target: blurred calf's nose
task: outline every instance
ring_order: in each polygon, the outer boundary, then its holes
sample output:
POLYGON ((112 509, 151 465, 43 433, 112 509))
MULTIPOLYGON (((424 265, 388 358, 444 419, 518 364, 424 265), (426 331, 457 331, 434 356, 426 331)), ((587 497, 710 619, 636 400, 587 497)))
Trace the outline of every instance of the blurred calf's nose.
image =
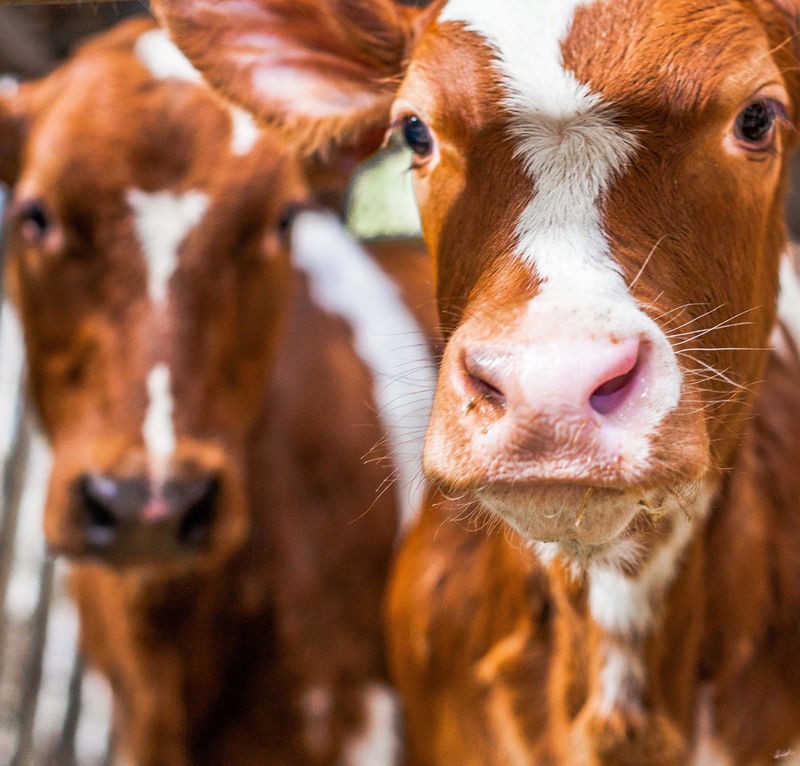
POLYGON ((82 476, 78 485, 78 502, 82 518, 83 532, 88 548, 94 553, 116 561, 162 557, 189 552, 202 546, 207 541, 214 518, 219 492, 219 481, 216 475, 187 479, 171 478, 155 489, 146 478, 118 478, 95 474, 82 476))

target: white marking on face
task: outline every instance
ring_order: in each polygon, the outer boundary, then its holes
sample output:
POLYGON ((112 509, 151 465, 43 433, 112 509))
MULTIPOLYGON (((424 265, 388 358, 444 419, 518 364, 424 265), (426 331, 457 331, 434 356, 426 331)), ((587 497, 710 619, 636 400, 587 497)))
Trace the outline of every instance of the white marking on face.
POLYGON ((203 83, 201 75, 177 47, 170 40, 165 30, 161 29, 154 29, 140 35, 135 44, 134 51, 137 57, 156 79, 177 79, 199 84, 203 83))
POLYGON ((159 363, 152 368, 147 379, 147 387, 149 402, 143 426, 143 436, 145 445, 151 464, 151 470, 156 481, 163 480, 171 457, 175 450, 176 440, 173 419, 174 404, 171 392, 171 377, 169 369, 165 363, 159 363))
POLYGON ((511 130, 517 141, 516 151, 535 185, 535 191, 517 226, 519 256, 535 266, 547 289, 570 290, 583 289, 596 295, 600 290, 618 296, 627 296, 627 289, 609 250, 600 222, 599 198, 615 174, 626 166, 636 146, 636 137, 614 125, 611 109, 564 67, 560 46, 569 31, 575 11, 585 0, 543 0, 534 4, 527 0, 512 0, 494 6, 480 0, 451 0, 442 12, 441 21, 463 21, 469 29, 482 35, 497 51, 497 65, 507 89, 505 104, 511 115, 511 130))
POLYGON ((361 733, 345 744, 344 751, 344 763, 348 766, 393 766, 400 762, 401 750, 401 741, 399 735, 399 706, 396 696, 389 687, 379 684, 372 684, 364 691, 365 724, 361 733))
POLYGON ((196 191, 177 194, 169 191, 147 192, 137 189, 130 189, 125 196, 135 216, 135 227, 148 268, 148 293, 153 303, 160 307, 166 302, 167 286, 177 266, 178 260, 178 249, 190 231, 198 225, 208 208, 209 200, 206 194, 196 191))
POLYGON ((423 331, 404 303, 396 285, 349 235, 334 215, 320 212, 305 212, 298 216, 292 230, 293 262, 308 275, 312 296, 321 308, 344 319, 352 330, 356 352, 372 370, 375 378, 373 389, 375 400, 394 457, 402 529, 414 517, 422 502, 421 459, 423 440, 436 383, 436 371, 423 331))
POLYGON ((234 155, 243 156, 249 153, 255 145, 260 135, 260 131, 258 126, 252 116, 247 112, 237 107, 231 106, 229 110, 231 121, 231 150, 234 155))
MULTIPOLYGON (((450 0, 439 20, 459 21, 484 38, 496 51, 496 66, 506 90, 505 101, 516 154, 532 182, 533 192, 516 225, 516 255, 532 267, 541 281, 541 291, 531 302, 533 312, 544 311, 549 303, 574 320, 578 339, 596 331, 596 305, 611 306, 606 321, 615 336, 642 337, 653 347, 651 378, 659 381, 657 398, 648 397, 647 443, 652 429, 679 403, 683 380, 674 354, 662 331, 639 308, 612 253, 602 225, 601 201, 612 180, 627 167, 637 149, 637 138, 616 124, 614 109, 575 77, 563 64, 561 45, 569 33, 575 12, 586 0, 516 0, 492 5, 479 0, 450 0)), ((647 450, 639 449, 639 457, 646 460, 647 450)))

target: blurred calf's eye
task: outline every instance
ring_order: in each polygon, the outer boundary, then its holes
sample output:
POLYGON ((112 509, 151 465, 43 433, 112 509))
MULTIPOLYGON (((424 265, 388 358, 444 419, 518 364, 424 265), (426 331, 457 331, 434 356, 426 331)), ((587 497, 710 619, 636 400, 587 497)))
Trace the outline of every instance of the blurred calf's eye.
POLYGON ((51 219, 49 214, 44 205, 38 201, 33 201, 24 204, 20 207, 17 214, 18 228, 21 235, 25 240, 31 244, 40 244, 47 234, 51 225, 51 219))

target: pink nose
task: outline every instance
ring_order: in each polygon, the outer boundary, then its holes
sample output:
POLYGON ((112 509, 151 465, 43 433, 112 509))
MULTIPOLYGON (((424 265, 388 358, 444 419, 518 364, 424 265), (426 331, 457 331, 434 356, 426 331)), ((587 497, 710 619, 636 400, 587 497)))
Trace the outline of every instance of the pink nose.
POLYGON ((469 388, 505 411, 505 416, 514 419, 535 419, 537 415, 546 415, 549 421, 564 418, 570 420, 591 418, 601 426, 607 420, 615 420, 635 408, 634 393, 645 385, 647 374, 647 346, 637 337, 619 339, 610 336, 598 339, 572 339, 567 343, 555 341, 510 349, 499 348, 488 345, 465 348, 462 357, 469 388))

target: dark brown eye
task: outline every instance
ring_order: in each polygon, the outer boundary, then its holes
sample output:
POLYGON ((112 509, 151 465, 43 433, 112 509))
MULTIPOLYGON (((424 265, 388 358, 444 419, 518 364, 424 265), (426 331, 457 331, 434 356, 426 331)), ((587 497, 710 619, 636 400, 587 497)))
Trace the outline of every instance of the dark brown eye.
POLYGON ((427 126, 415 115, 405 117, 402 124, 402 132, 406 144, 419 159, 424 159, 430 156, 433 148, 433 140, 427 126))
POLYGON ((735 123, 734 132, 737 138, 749 149, 766 149, 772 146, 774 135, 774 128, 777 114, 775 106, 771 100, 761 100, 749 104, 738 115, 735 123))

